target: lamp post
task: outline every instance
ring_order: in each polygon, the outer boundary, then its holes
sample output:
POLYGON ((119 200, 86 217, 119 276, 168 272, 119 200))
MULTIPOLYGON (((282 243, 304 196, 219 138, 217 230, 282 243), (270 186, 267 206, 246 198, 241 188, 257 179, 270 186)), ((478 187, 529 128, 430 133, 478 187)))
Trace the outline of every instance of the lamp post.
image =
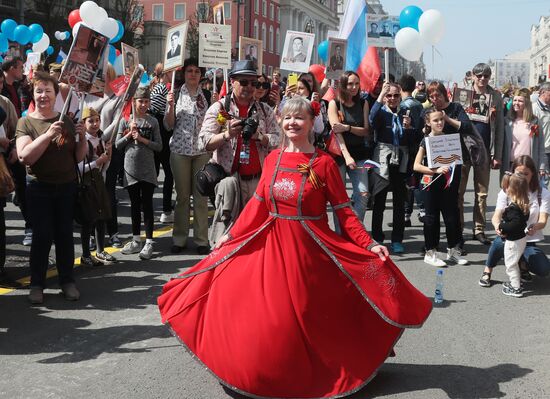
MULTIPOLYGON (((236 23, 237 21, 236 39, 235 48, 237 49, 237 53, 238 54, 239 38, 240 34, 240 7, 242 3, 243 5, 243 0, 231 0, 236 4, 237 12, 237 16, 236 23)), ((238 59, 238 55, 237 54, 237 60, 238 59)))

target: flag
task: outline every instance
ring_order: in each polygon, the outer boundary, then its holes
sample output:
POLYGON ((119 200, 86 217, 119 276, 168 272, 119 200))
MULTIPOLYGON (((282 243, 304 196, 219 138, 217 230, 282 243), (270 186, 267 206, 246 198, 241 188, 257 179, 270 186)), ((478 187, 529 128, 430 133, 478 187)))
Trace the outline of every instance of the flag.
POLYGON ((379 58, 376 48, 367 46, 367 30, 366 26, 367 6, 366 1, 348 0, 343 19, 340 26, 339 37, 347 40, 346 70, 356 71, 361 79, 361 90, 372 91, 381 73, 379 58))
POLYGON ((117 97, 124 95, 124 94, 128 88, 130 82, 130 78, 126 75, 123 75, 110 82, 110 87, 114 93, 117 97))
POLYGON ((331 87, 329 87, 322 99, 328 102, 336 98, 336 94, 335 90, 331 87))
POLYGON ((446 183, 444 189, 448 188, 451 184, 453 180, 454 176, 455 166, 456 168, 456 162, 454 162, 450 165, 449 169, 445 175, 446 183))
POLYGON ((60 64, 61 63, 67 58, 67 55, 61 48, 58 54, 56 59, 56 63, 60 64))
POLYGON ((222 84, 220 91, 219 96, 220 99, 226 96, 227 94, 227 85, 225 81, 223 81, 222 84))

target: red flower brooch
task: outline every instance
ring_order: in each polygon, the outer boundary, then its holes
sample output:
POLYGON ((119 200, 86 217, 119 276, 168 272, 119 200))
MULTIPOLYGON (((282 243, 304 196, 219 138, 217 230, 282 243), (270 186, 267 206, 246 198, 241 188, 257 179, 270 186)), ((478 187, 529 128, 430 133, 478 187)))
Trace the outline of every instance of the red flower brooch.
POLYGON ((321 108, 321 104, 319 102, 315 101, 311 101, 311 106, 313 110, 314 115, 315 117, 319 115, 321 108))
POLYGON ((530 129, 530 137, 535 137, 539 135, 539 125, 537 124, 531 124, 530 129))

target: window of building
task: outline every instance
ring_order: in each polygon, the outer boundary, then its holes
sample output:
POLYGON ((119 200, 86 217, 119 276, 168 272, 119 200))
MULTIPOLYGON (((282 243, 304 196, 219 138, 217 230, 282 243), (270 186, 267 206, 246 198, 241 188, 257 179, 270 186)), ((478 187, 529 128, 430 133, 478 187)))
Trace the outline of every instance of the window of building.
POLYGON ((164 20, 164 5, 162 4, 153 4, 152 13, 153 18, 151 19, 160 21, 164 20))
POLYGON ((259 39, 259 25, 257 20, 255 20, 254 23, 254 37, 255 39, 259 39))
POLYGON ((196 4, 197 10, 197 18, 199 22, 206 22, 208 18, 209 14, 209 7, 210 7, 209 3, 198 3, 196 4))
POLYGON ((182 20, 186 19, 186 4, 182 3, 178 4, 174 4, 174 20, 182 20))
POLYGON ((278 7, 276 7, 277 22, 281 23, 280 22, 280 8, 278 7))
POLYGON ((273 26, 270 26, 269 29, 269 42, 268 44, 269 52, 273 53, 273 45, 274 35, 273 26))
POLYGON ((280 30, 278 27, 276 31, 275 42, 275 46, 276 54, 280 54, 280 30))
POLYGON ((268 76, 272 77, 273 73, 273 66, 268 66, 268 76))
POLYGON ((259 0, 255 0, 254 3, 254 9, 256 14, 259 14, 259 9, 260 5, 259 4, 259 0))
POLYGON ((267 41, 267 32, 265 23, 262 23, 262 39, 261 39, 264 44, 264 48, 267 41))
POLYGON ((270 19, 273 20, 274 20, 275 16, 275 11, 274 11, 275 9, 274 4, 270 4, 270 19))
POLYGON ((266 0, 262 0, 262 16, 267 16, 267 2, 266 0))
POLYGON ((226 20, 232 19, 231 18, 231 2, 224 2, 224 16, 226 20))

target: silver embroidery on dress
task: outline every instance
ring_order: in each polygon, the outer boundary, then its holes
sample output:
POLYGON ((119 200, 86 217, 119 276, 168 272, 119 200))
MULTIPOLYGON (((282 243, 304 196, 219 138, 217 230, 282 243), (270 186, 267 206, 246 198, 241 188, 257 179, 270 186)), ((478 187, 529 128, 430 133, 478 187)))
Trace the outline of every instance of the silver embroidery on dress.
POLYGON ((295 196, 296 190, 296 184, 292 179, 283 178, 276 182, 273 187, 273 196, 280 200, 287 200, 295 196))

